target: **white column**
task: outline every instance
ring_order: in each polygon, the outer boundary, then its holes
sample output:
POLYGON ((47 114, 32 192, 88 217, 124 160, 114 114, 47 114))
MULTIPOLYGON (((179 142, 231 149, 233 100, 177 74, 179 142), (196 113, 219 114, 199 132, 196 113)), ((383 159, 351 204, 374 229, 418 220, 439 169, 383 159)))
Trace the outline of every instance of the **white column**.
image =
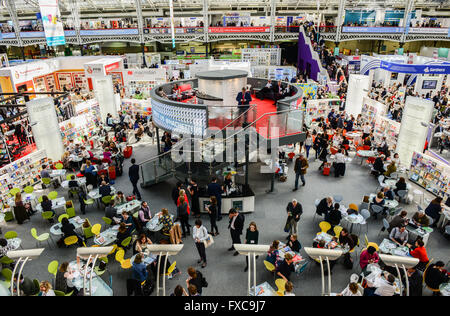
POLYGON ((349 79, 347 96, 345 109, 347 113, 356 116, 361 113, 363 101, 363 98, 368 95, 369 83, 369 76, 364 75, 350 74, 349 79))
POLYGON ((61 136, 61 133, 56 112, 53 98, 48 97, 46 98, 42 98, 34 99, 26 103, 29 119, 32 126, 32 131, 38 150, 45 150, 48 157, 54 160, 59 160, 64 152, 64 148, 61 136))
POLYGON ((403 113, 400 131, 397 143, 396 151, 399 155, 400 160, 403 166, 409 168, 411 163, 412 157, 414 151, 421 153, 423 152, 424 147, 428 130, 428 124, 431 119, 434 107, 434 103, 432 101, 416 97, 408 96, 406 99, 405 105, 403 113), (424 126, 421 124, 425 122, 424 126))
POLYGON ((103 77, 92 77, 94 92, 99 104, 100 113, 101 117, 101 121, 104 123, 106 122, 107 114, 110 113, 114 118, 117 117, 117 110, 116 99, 114 95, 114 91, 113 84, 111 76, 105 76, 103 77))

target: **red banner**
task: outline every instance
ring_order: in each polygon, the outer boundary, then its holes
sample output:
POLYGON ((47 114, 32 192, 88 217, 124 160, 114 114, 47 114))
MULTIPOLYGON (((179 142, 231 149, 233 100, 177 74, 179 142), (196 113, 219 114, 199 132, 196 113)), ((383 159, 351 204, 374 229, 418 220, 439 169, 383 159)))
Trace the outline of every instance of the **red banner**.
POLYGON ((247 32, 256 33, 266 33, 270 32, 270 27, 210 27, 209 30, 210 33, 249 33, 247 32))

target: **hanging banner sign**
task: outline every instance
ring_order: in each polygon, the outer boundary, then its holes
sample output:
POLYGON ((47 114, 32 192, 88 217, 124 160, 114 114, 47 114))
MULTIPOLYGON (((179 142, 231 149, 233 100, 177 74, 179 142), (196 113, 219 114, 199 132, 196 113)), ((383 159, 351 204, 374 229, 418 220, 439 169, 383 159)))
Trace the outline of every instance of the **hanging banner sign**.
POLYGON ((52 46, 65 45, 66 43, 64 35, 64 30, 62 21, 61 16, 58 5, 58 0, 39 0, 40 10, 46 38, 48 46, 52 46))
POLYGON ((415 74, 450 74, 450 64, 426 65, 418 65, 402 64, 392 63, 384 61, 381 61, 380 68, 392 72, 402 73, 415 74))
POLYGON ((266 33, 270 32, 270 27, 209 27, 209 32, 212 33, 266 33))

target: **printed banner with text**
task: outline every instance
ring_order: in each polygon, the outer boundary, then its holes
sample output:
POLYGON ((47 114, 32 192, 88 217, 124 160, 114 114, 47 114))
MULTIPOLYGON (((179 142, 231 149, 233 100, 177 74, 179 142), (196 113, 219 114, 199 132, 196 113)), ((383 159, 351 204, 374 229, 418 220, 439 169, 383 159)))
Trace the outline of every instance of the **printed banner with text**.
POLYGON ((60 11, 58 5, 58 0, 39 0, 40 12, 41 12, 42 22, 44 27, 45 35, 47 41, 47 45, 52 46, 65 45, 66 41, 65 42, 64 30, 61 16, 60 11))

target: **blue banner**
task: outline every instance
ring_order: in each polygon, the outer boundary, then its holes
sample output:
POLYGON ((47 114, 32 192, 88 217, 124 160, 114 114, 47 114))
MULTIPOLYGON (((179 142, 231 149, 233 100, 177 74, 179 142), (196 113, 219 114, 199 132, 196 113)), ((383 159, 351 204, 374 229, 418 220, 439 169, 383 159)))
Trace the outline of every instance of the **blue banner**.
POLYGON ((420 65, 402 64, 392 63, 384 61, 381 61, 380 68, 387 70, 391 72, 401 73, 416 74, 450 74, 450 64, 444 64, 424 65, 420 65))
POLYGON ((347 33, 402 33, 404 29, 403 27, 345 27, 345 25, 342 29, 342 32, 347 33))

